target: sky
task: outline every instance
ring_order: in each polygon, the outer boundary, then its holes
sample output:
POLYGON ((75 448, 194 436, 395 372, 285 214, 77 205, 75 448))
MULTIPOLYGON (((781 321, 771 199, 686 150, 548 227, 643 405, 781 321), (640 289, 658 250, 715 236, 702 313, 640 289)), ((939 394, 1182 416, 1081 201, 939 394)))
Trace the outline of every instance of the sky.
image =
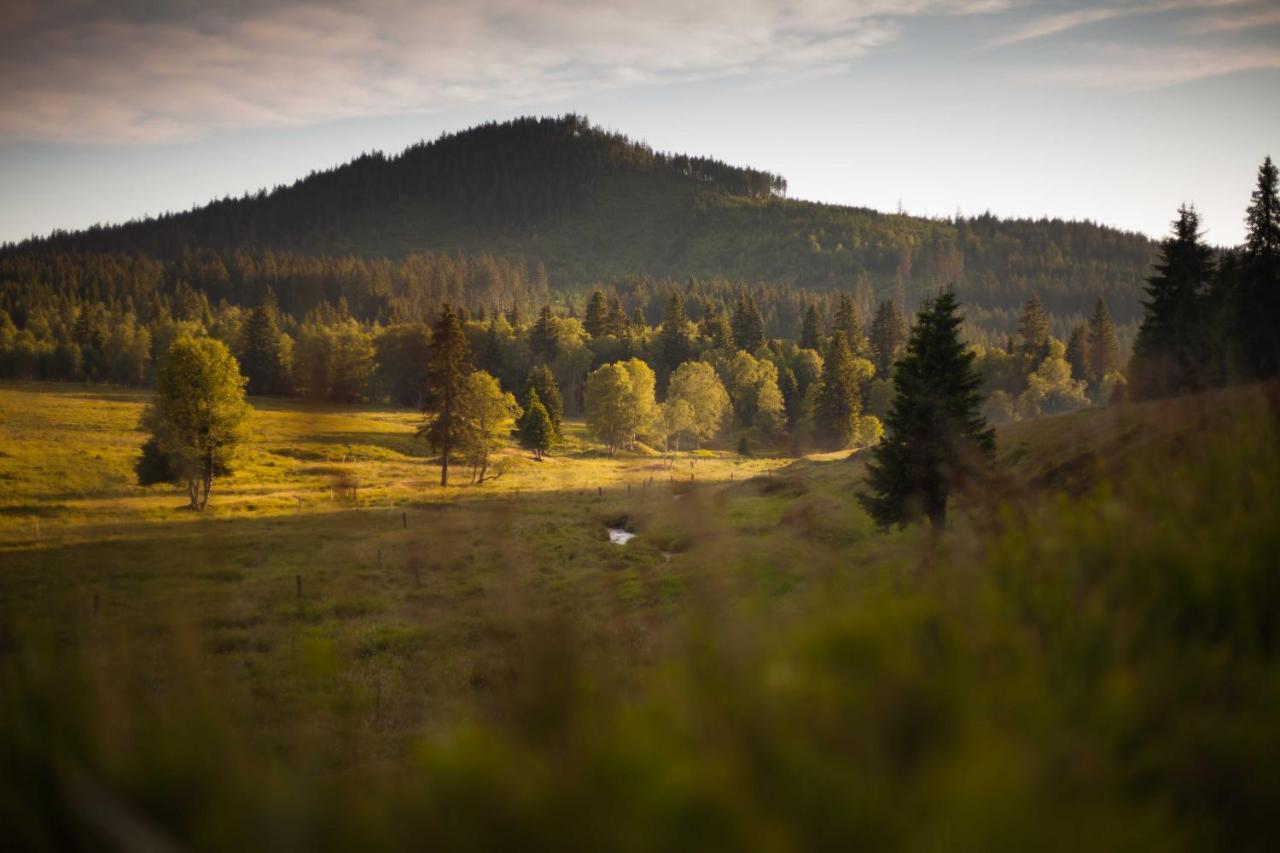
POLYGON ((399 0, 0 0, 0 241, 172 211, 286 182, 374 149, 393 153, 417 141, 491 120, 575 112, 662 150, 714 157, 783 174, 792 197, 942 217, 963 214, 1086 219, 1160 237, 1182 202, 1196 204, 1210 243, 1227 246, 1242 241, 1244 209, 1264 155, 1280 156, 1280 0, 1114 0, 1099 2, 1032 0, 449 0, 442 2, 399 0))

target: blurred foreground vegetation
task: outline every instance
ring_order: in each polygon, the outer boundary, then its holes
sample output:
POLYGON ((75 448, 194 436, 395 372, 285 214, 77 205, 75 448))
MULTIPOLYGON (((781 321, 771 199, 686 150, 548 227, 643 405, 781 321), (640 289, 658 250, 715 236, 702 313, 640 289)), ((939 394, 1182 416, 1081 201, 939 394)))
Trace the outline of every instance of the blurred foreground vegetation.
MULTIPOLYGON (((311 503, 326 488, 314 457, 288 461, 287 412, 259 413, 270 434, 217 516, 194 521, 131 486, 92 486, 93 470, 111 471, 113 424, 48 450, 54 478, 0 457, 0 471, 18 491, 0 517, 0 820, 13 848, 286 849, 417 847, 440 849, 1265 849, 1280 790, 1280 674, 1276 659, 1280 633, 1280 400, 1273 386, 1080 413, 1012 425, 999 432, 998 480, 963 503, 945 535, 916 530, 876 537, 851 496, 864 474, 859 454, 737 464, 726 454, 682 457, 674 471, 640 454, 601 459, 584 449, 520 472, 450 500, 404 483, 415 464, 376 411, 294 416, 342 434, 341 466, 353 445, 382 448, 360 463, 369 504, 311 503), (31 516, 52 505, 71 516, 29 539, 31 516), (122 509, 115 537, 84 536, 79 525, 102 527, 112 505, 122 509), (79 472, 77 497, 56 497, 58 467, 79 472), (608 523, 639 533, 624 549, 603 538, 608 523), (305 513, 290 515, 295 493, 307 496, 305 513), (291 491, 264 493, 277 478, 291 491)), ((61 394, 5 409, 6 453, 41 405, 73 405, 61 394)), ((294 434, 309 453, 331 445, 318 430, 294 434)))

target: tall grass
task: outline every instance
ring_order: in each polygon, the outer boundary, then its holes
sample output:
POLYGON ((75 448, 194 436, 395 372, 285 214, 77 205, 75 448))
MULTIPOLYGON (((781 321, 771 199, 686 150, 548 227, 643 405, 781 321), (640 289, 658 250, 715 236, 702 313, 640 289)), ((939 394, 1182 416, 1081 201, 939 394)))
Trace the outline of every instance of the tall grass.
POLYGON ((84 612, 32 628, 11 619, 0 641, 0 820, 21 847, 367 848, 496 849, 1266 849, 1280 795, 1280 524, 1280 433, 1274 399, 1242 407, 1212 432, 1195 433, 1194 453, 1156 443, 1076 496, 1027 490, 938 539, 921 530, 875 538, 837 490, 855 486, 829 472, 737 484, 722 492, 693 490, 636 520, 682 549, 672 562, 640 573, 605 563, 593 583, 570 583, 537 549, 575 549, 549 534, 481 549, 515 522, 499 513, 457 516, 447 534, 407 544, 459 584, 534 565, 519 584, 486 587, 488 658, 470 668, 474 700, 402 726, 403 693, 430 694, 447 674, 423 659, 441 614, 380 625, 347 648, 308 615, 311 604, 281 598, 275 615, 291 625, 293 647, 269 680, 247 681, 209 663, 209 651, 179 628, 160 646, 130 628, 114 634, 84 612), (850 520, 843 534, 831 519, 843 511, 850 520), (653 606, 630 610, 618 604, 636 598, 653 606), (725 520, 744 513, 747 533, 725 520))

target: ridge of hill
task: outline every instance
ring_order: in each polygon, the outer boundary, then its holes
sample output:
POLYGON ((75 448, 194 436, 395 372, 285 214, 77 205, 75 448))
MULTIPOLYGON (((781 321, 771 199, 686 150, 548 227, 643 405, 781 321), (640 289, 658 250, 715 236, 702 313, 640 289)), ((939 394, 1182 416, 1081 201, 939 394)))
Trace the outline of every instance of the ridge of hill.
POLYGON ((591 125, 584 116, 566 116, 491 123, 412 146, 394 157, 375 152, 267 192, 218 200, 188 211, 25 241, 0 250, 0 261, 34 255, 120 253, 172 264, 196 251, 226 256, 245 251, 269 251, 316 258, 403 259, 422 252, 523 259, 544 265, 552 286, 568 293, 632 278, 726 280, 824 290, 854 290, 866 300, 892 297, 909 306, 921 295, 952 284, 979 324, 1001 332, 1011 329, 1018 306, 1033 292, 1040 296, 1061 335, 1102 296, 1121 327, 1133 325, 1140 316, 1141 283, 1156 247, 1148 237, 1087 222, 983 216, 933 219, 789 199, 783 177, 710 159, 654 152, 649 146, 591 125))

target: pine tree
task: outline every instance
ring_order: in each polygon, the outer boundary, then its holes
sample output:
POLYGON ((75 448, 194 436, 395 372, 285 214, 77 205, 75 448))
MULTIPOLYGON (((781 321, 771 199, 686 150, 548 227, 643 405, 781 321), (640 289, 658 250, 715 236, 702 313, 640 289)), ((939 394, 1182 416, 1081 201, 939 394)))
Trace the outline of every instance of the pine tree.
POLYGON ((1088 341, 1088 332, 1085 326, 1078 323, 1072 330, 1067 343, 1065 353, 1065 359, 1070 367, 1072 377, 1087 380, 1090 375, 1090 367, 1088 341))
POLYGON ((549 305, 543 305, 538 318, 529 332, 529 346, 535 357, 544 363, 550 363, 555 361, 559 354, 559 344, 554 326, 555 322, 549 305))
POLYGON ((726 313, 722 308, 710 312, 704 320, 702 332, 704 338, 711 343, 712 348, 729 355, 735 351, 735 345, 731 323, 726 313))
POLYGON ((845 449, 852 441, 861 407, 861 394, 854 365, 854 358, 843 331, 838 330, 832 337, 827 356, 824 362, 814 409, 814 424, 815 438, 822 447, 832 450, 845 449))
POLYGON ((733 337, 738 348, 753 353, 765 340, 763 319, 754 297, 749 293, 743 293, 736 303, 732 320, 733 337))
POLYGON ((885 300, 879 304, 872 322, 869 344, 878 377, 886 378, 891 374, 893 365, 896 360, 907 337, 907 331, 905 321, 893 300, 885 300))
POLYGON ((441 487, 447 486, 451 454, 463 438, 466 425, 461 406, 465 380, 469 372, 467 339, 457 316, 449 304, 445 304, 433 329, 430 359, 426 373, 423 408, 426 416, 417 434, 426 438, 430 446, 441 453, 441 487))
POLYGON ((1247 237, 1240 261, 1240 286, 1235 326, 1248 370, 1256 377, 1268 377, 1280 371, 1280 197, 1277 168, 1268 155, 1259 169, 1257 181, 1246 216, 1247 237))
POLYGON ((608 309, 604 293, 599 290, 594 290, 589 298, 586 309, 583 323, 586 330, 593 338, 598 338, 607 333, 608 325, 608 309))
POLYGON ((805 311, 799 343, 799 347, 810 349, 821 352, 823 339, 822 321, 816 305, 811 304, 805 311))
POLYGON ((536 460, 541 461, 556 439, 558 432, 547 410, 535 390, 530 389, 529 398, 519 425, 519 438, 522 446, 532 451, 536 460))
POLYGON ((564 406, 561 392, 552 371, 544 365, 538 365, 530 370, 526 380, 525 389, 520 402, 527 411, 530 407, 531 401, 535 396, 540 400, 552 423, 556 437, 561 435, 564 406))
POLYGON ((886 424, 886 437, 875 449, 868 470, 869 493, 860 493, 859 501, 881 528, 927 518, 936 529, 945 526, 947 501, 953 489, 963 486, 985 468, 994 456, 994 434, 982 416, 982 378, 974 366, 975 355, 960 341, 959 330, 962 320, 954 293, 946 292, 925 303, 917 317, 904 357, 898 362, 894 372, 895 395, 886 424))
POLYGON ((1034 368, 1049 355, 1050 322, 1046 311, 1034 292, 1022 308, 1019 320, 1017 352, 1028 362, 1030 370, 1034 368))
POLYGON ((843 334, 853 356, 860 357, 868 353, 868 346, 866 338, 863 332, 861 317, 853 300, 847 293, 840 293, 837 300, 837 304, 832 325, 832 334, 833 338, 838 332, 843 334))
POLYGON ((661 330, 656 341, 658 357, 657 372, 664 387, 666 378, 689 357, 692 346, 688 330, 688 320, 685 312, 683 299, 679 293, 673 293, 669 299, 661 330))
POLYGON ((1094 387, 1100 387, 1106 375, 1120 368, 1119 346, 1113 320, 1105 301, 1099 297, 1089 318, 1086 337, 1087 372, 1082 376, 1094 387))
POLYGON ((279 326, 277 302, 273 291, 268 289, 263 299, 250 315, 246 324, 244 346, 241 362, 248 384, 248 393, 252 395, 275 395, 287 393, 288 387, 288 368, 284 338, 279 326))
POLYGON ((616 293, 609 298, 608 308, 602 333, 621 338, 627 334, 630 326, 622 300, 616 293))
POLYGON ((1173 234, 1162 242, 1160 256, 1155 265, 1155 274, 1147 278, 1145 312, 1135 341, 1131 376, 1134 392, 1141 397, 1156 397, 1200 387, 1206 362, 1206 344, 1205 311, 1208 288, 1214 273, 1213 251, 1201 241, 1198 215, 1193 207, 1183 205, 1173 225, 1173 234))

